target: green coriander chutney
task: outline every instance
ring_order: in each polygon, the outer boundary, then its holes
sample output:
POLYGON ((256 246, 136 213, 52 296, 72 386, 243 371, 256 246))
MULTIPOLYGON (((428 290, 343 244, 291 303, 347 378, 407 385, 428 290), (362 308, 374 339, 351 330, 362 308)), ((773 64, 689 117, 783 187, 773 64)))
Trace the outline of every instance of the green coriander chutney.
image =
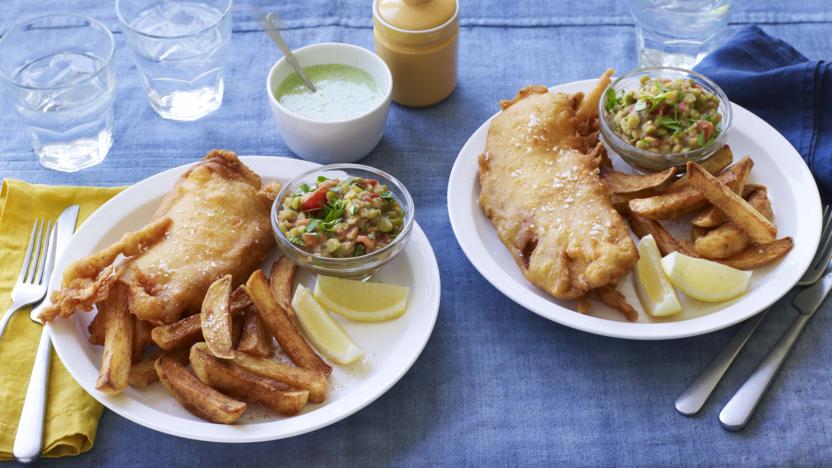
POLYGON ((304 70, 316 88, 316 92, 311 92, 304 84, 297 73, 293 73, 283 80, 274 92, 275 96, 279 103, 290 111, 307 118, 318 121, 338 121, 352 118, 371 110, 383 99, 382 91, 369 73, 356 67, 340 64, 321 64, 305 67, 304 70))

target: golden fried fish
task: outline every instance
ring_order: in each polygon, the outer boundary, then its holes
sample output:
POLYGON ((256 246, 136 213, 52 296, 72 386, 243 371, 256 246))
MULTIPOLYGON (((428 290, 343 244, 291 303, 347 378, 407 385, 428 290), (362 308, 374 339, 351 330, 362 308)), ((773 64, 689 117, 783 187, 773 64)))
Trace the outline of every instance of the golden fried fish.
POLYGON ((276 194, 276 184, 263 187, 259 176, 242 163, 231 151, 213 151, 179 178, 172 191, 167 194, 150 224, 139 232, 126 235, 120 242, 73 264, 65 272, 61 291, 52 294, 53 307, 43 312, 46 319, 59 315, 67 316, 74 312, 89 310, 95 302, 105 299, 113 282, 120 281, 129 289, 129 310, 139 318, 157 325, 175 322, 187 311, 198 311, 207 289, 213 281, 227 274, 232 275, 235 284, 242 283, 264 259, 274 244, 269 220, 271 204, 276 194))
POLYGON ((613 207, 609 190, 598 174, 603 152, 597 136, 597 107, 600 96, 609 81, 610 70, 602 78, 597 88, 585 100, 582 93, 575 94, 551 93, 543 86, 526 87, 513 100, 500 103, 503 109, 492 121, 488 133, 486 151, 479 160, 480 205, 495 227, 499 238, 511 252, 526 278, 558 299, 573 299, 582 297, 591 290, 614 284, 634 267, 638 255, 625 222, 613 207))

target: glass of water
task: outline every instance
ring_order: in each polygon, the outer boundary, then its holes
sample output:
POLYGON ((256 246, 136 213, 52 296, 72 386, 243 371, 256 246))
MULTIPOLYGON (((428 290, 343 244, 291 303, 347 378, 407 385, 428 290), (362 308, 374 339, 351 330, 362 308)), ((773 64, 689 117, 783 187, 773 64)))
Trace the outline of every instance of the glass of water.
POLYGON ((636 38, 639 65, 643 67, 668 66, 690 69, 719 45, 721 32, 726 28, 731 7, 731 0, 629 0, 629 7, 636 26, 636 38))
POLYGON ((34 150, 43 166, 60 171, 72 172, 98 164, 105 158, 112 144, 113 105, 115 89, 115 73, 112 64, 114 49, 113 36, 105 26, 90 18, 74 15, 55 14, 38 17, 15 25, 0 39, 0 79, 30 136, 34 150))
POLYGON ((231 34, 231 12, 232 0, 116 0, 116 14, 124 29, 125 37, 142 77, 143 87, 154 110, 163 118, 175 120, 194 121, 219 108, 222 102, 224 87, 223 69, 231 34))

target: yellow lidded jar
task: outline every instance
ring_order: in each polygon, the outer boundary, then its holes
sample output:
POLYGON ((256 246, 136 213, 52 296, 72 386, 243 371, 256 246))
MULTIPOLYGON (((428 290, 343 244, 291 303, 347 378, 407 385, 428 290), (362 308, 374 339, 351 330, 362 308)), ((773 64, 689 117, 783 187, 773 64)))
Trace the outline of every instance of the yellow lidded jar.
POLYGON ((438 103, 451 94, 456 85, 457 73, 457 48, 459 28, 457 0, 374 0, 373 7, 375 50, 390 68, 393 78, 392 100, 405 106, 428 106, 438 103))

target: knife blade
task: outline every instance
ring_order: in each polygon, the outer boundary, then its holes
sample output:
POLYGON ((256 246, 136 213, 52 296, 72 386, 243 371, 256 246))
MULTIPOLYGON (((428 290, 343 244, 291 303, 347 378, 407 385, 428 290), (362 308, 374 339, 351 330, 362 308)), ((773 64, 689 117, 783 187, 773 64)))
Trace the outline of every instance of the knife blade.
POLYGON ((828 270, 824 276, 815 284, 802 290, 794 297, 792 304, 799 313, 787 330, 758 366, 726 404, 719 415, 720 424, 728 431, 739 431, 746 427, 763 397, 781 368, 801 334, 832 288, 832 271, 828 270))
MULTIPOLYGON (((59 264, 60 258, 71 238, 74 232, 80 207, 77 205, 72 205, 64 209, 56 222, 56 236, 54 254, 56 255, 47 262, 47 267, 54 275, 54 265, 59 264)), ((39 322, 41 321, 37 318, 42 310, 51 304, 50 296, 53 289, 52 286, 53 283, 50 275, 46 296, 40 304, 32 309, 30 313, 30 318, 35 321, 39 322)))

